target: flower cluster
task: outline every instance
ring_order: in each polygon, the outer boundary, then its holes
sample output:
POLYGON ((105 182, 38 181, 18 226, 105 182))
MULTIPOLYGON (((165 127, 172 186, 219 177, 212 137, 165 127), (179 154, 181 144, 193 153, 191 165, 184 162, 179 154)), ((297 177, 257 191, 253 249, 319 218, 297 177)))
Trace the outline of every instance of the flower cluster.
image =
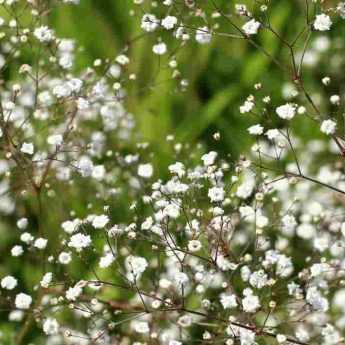
MULTIPOLYGON (((135 129, 135 117, 128 109, 131 87, 138 77, 130 69, 132 61, 128 46, 112 58, 95 60, 91 66, 77 67, 79 49, 75 40, 59 38, 46 16, 57 5, 70 6, 79 4, 79 0, 67 0, 55 2, 8 0, 0 2, 9 17, 1 18, 0 68, 11 76, 1 84, 0 109, 1 148, 0 157, 0 211, 13 235, 6 243, 8 256, 16 270, 0 270, 0 306, 7 314, 1 319, 11 333, 9 343, 83 344, 177 345, 199 343, 255 345, 260 343, 337 345, 344 343, 345 320, 345 215, 343 211, 345 188, 345 141, 342 93, 332 87, 333 75, 322 75, 317 84, 320 90, 308 90, 303 71, 315 66, 333 41, 325 33, 344 23, 345 4, 340 2, 333 8, 321 1, 306 1, 302 27, 292 43, 271 25, 269 1, 252 7, 242 4, 223 6, 190 0, 132 1, 132 13, 145 37, 155 38, 150 50, 169 69, 177 91, 183 91, 189 85, 178 66, 174 45, 184 47, 193 42, 205 46, 222 38, 239 39, 262 52, 288 79, 280 96, 269 84, 257 83, 236 110, 236 116, 251 124, 243 134, 253 141, 252 147, 237 158, 168 135, 165 143, 173 152, 165 169, 155 162, 155 150, 135 129), (270 54, 257 38, 262 33, 271 34, 288 52, 288 59, 280 59, 270 54), (307 137, 299 127, 306 124, 314 130, 307 137), (28 267, 30 277, 18 272, 20 266, 28 267), (72 203, 76 194, 81 206, 72 203)), ((213 135, 214 141, 222 141, 218 132, 213 135)))

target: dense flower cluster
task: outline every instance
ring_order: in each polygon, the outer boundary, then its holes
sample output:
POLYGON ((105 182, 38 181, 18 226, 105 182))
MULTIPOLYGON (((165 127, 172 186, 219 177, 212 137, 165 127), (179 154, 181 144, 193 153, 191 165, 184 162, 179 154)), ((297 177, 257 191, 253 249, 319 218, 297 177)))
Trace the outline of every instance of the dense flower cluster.
MULTIPOLYGON (((203 147, 182 143, 170 134, 166 139, 175 152, 164 172, 156 169, 150 144, 142 141, 135 130, 134 116, 127 110, 126 103, 131 83, 136 80, 136 75, 130 72, 131 58, 127 48, 111 59, 97 59, 93 64, 80 70, 75 64, 79 50, 74 40, 59 38, 45 16, 53 4, 39 1, 3 0, 0 5, 8 10, 8 18, 1 18, 0 69, 11 71, 11 78, 1 85, 0 111, 1 149, 0 213, 14 221, 16 241, 9 246, 8 254, 17 265, 35 264, 40 269, 28 279, 14 272, 0 272, 0 304, 5 313, 13 344, 25 344, 40 339, 46 344, 156 344, 177 345, 199 343, 255 345, 262 343, 339 345, 345 342, 345 215, 343 211, 345 184, 342 96, 333 90, 324 98, 309 91, 305 85, 302 70, 314 66, 331 41, 323 32, 344 24, 345 4, 341 2, 332 7, 319 1, 306 1, 306 20, 296 40, 305 44, 292 44, 274 30, 269 20, 269 1, 249 9, 244 3, 221 7, 211 0, 212 12, 204 2, 167 0, 159 1, 132 0, 133 16, 138 16, 138 26, 146 35, 155 37, 149 52, 164 60, 180 90, 188 86, 188 80, 183 78, 173 51, 173 44, 211 44, 220 37, 242 40, 263 52, 289 79, 281 97, 274 94, 269 85, 258 83, 237 110, 238 118, 255 118, 245 134, 256 141, 237 161, 212 150, 205 152, 203 147), (269 32, 289 51, 288 62, 278 60, 254 39, 262 32, 269 32), (304 138, 293 125, 302 118, 315 127, 313 138, 304 138), (64 214, 56 225, 48 220, 60 199, 64 214), (84 210, 74 208, 67 198, 77 192, 86 205, 84 210), (39 56, 25 53, 36 48, 39 56), (28 18, 17 15, 26 10, 28 18), (125 202, 125 212, 118 211, 125 202)), ((318 86, 327 90, 332 82, 332 76, 322 76, 318 86)), ((78 0, 55 1, 68 6, 79 5, 78 0)), ((220 133, 214 133, 214 140, 221 141, 220 133)))

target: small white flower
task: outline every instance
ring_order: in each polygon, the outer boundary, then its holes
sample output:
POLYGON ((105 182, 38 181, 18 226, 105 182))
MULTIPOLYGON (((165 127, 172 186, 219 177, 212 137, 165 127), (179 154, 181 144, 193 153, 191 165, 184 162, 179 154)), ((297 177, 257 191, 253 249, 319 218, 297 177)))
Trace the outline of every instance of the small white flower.
POLYGON ((25 232, 20 236, 20 240, 27 244, 31 243, 34 239, 34 238, 30 233, 26 232, 25 232))
POLYGON ((258 31, 261 25, 261 24, 254 19, 252 19, 246 23, 242 26, 242 28, 246 35, 252 35, 257 34, 258 31))
POLYGON ((276 112, 279 117, 283 119, 290 120, 295 116, 296 112, 296 106, 295 104, 287 103, 287 104, 280 106, 276 108, 276 112))
POLYGON ((279 137, 280 134, 278 129, 269 129, 271 130, 267 130, 265 134, 269 140, 273 140, 279 137))
POLYGON ((196 252, 200 250, 202 246, 200 241, 198 240, 192 240, 188 242, 188 250, 191 252, 196 252))
POLYGON ((155 44, 152 49, 153 53, 157 54, 158 55, 164 55, 167 51, 167 47, 165 43, 164 42, 160 42, 160 43, 155 44))
POLYGON ((137 171, 139 176, 143 178, 148 178, 152 177, 153 173, 153 166, 151 164, 147 163, 148 164, 140 164, 138 167, 138 171, 137 171))
POLYGON ((200 44, 206 44, 210 43, 211 39, 212 39, 212 35, 209 29, 205 26, 206 27, 201 27, 196 30, 196 33, 195 37, 196 41, 200 44))
POLYGON ((332 120, 328 119, 323 121, 320 128, 322 132, 328 135, 334 134, 336 129, 337 123, 332 120))
POLYGON ((79 219, 75 219, 72 221, 69 220, 64 222, 61 225, 63 229, 66 233, 71 234, 77 230, 79 225, 80 225, 80 221, 79 219))
POLYGON ((247 100, 246 100, 243 105, 240 106, 240 113, 243 114, 248 113, 254 108, 255 104, 254 102, 247 100))
POLYGON ((21 152, 26 154, 31 155, 34 153, 34 145, 32 143, 28 143, 24 142, 21 147, 21 152))
POLYGON ((26 228, 28 225, 28 219, 26 218, 22 218, 18 220, 17 223, 17 227, 22 230, 26 228))
POLYGON ((1 281, 1 286, 3 289, 12 290, 16 287, 18 282, 16 281, 18 280, 11 276, 5 276, 1 281))
POLYGON ((321 14, 316 16, 316 18, 313 25, 314 29, 320 31, 326 31, 330 30, 332 23, 332 22, 329 16, 323 13, 321 14))
POLYGON ((18 245, 14 246, 11 250, 11 255, 15 257, 21 256, 22 255, 24 251, 22 246, 18 245))
POLYGON ((54 134, 56 135, 52 135, 47 138, 47 143, 50 145, 58 146, 62 144, 63 140, 63 136, 59 134, 54 134))
POLYGON ((238 303, 237 304, 236 296, 233 294, 228 294, 223 293, 220 297, 220 301, 224 309, 231 309, 237 307, 238 303))
POLYGON ((53 276, 54 275, 50 272, 47 272, 43 277, 41 281, 40 280, 40 285, 44 288, 48 288, 50 283, 51 283, 53 276))
POLYGON ((209 166, 214 164, 215 160, 216 159, 218 154, 214 151, 210 151, 209 153, 205 154, 201 157, 201 159, 203 162, 205 166, 209 166))
POLYGON ((255 313, 260 307, 261 306, 260 303, 258 296, 254 295, 252 290, 247 288, 248 289, 245 289, 243 293, 245 296, 242 300, 242 306, 244 311, 250 313, 255 313))
POLYGON ((181 162, 177 162, 175 163, 170 165, 168 168, 171 174, 176 174, 180 177, 184 176, 185 172, 185 168, 183 164, 181 162))
POLYGON ((77 298, 81 295, 82 291, 82 290, 81 286, 77 285, 73 286, 75 287, 70 287, 66 292, 66 299, 72 301, 76 301, 77 298))
POLYGON ((183 272, 182 272, 179 271, 174 274, 174 281, 178 287, 181 287, 185 285, 189 282, 189 279, 187 275, 183 272))
POLYGON ((49 42, 53 40, 54 38, 54 32, 46 26, 42 26, 40 27, 35 29, 34 32, 34 36, 41 42, 49 42))
POLYGON ((170 30, 174 28, 174 27, 177 23, 177 18, 174 16, 166 16, 162 21, 162 25, 165 29, 170 30))
POLYGON ((43 238, 39 238, 37 239, 36 239, 34 243, 34 247, 35 247, 41 250, 46 248, 48 240, 43 238))
POLYGON ((151 14, 144 14, 143 18, 142 16, 141 27, 142 29, 147 32, 151 32, 155 31, 158 27, 159 26, 159 22, 155 15, 151 14))
POLYGON ((65 265, 70 263, 72 259, 71 256, 71 254, 67 252, 61 252, 59 255, 58 260, 60 263, 65 265))
POLYGON ((100 268, 107 268, 113 263, 115 259, 113 254, 111 253, 107 253, 106 255, 100 258, 99 265, 100 268))
POLYGON ((146 321, 134 321, 132 324, 133 329, 138 333, 142 334, 146 334, 149 333, 150 330, 149 325, 146 321))
POLYGON ((107 225, 109 221, 109 217, 106 215, 101 215, 99 216, 95 216, 92 221, 92 225, 95 229, 99 229, 103 228, 107 225))
POLYGON ((285 335, 281 334, 277 334, 276 338, 278 343, 285 343, 287 339, 287 337, 285 335))
POLYGON ((334 105, 339 105, 340 103, 340 96, 338 95, 332 95, 330 98, 330 102, 334 105))
POLYGON ((85 235, 81 233, 76 233, 78 234, 73 235, 70 240, 68 244, 68 246, 74 248, 78 251, 80 251, 85 248, 89 247, 91 244, 91 239, 89 235, 85 235))
POLYGON ((49 335, 53 335, 58 333, 59 329, 59 325, 56 319, 50 318, 49 318, 45 320, 43 324, 43 330, 45 334, 49 335))
POLYGON ((147 260, 145 258, 136 256, 128 256, 126 259, 125 263, 128 271, 128 278, 132 281, 136 281, 134 280, 139 279, 142 274, 146 269, 148 266, 147 260))
POLYGON ((208 197, 210 198, 211 202, 219 202, 223 201, 225 196, 225 192, 223 188, 221 187, 213 187, 208 190, 208 197))
POLYGON ((264 128, 259 124, 257 124, 252 126, 247 129, 250 134, 253 135, 259 135, 263 134, 264 128))
POLYGON ((17 293, 15 300, 15 304, 16 308, 21 309, 29 309, 32 302, 32 298, 31 296, 24 293, 19 293, 18 295, 17 293))
POLYGON ((116 62, 121 65, 127 65, 130 61, 128 57, 126 55, 122 54, 116 57, 116 62))

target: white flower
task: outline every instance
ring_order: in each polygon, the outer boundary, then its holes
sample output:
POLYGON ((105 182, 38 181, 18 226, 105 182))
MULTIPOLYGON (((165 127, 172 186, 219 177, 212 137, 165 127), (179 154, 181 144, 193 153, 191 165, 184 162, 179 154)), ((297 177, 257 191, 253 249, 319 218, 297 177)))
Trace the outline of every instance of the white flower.
POLYGON ((330 98, 330 102, 334 105, 338 105, 340 104, 340 100, 341 100, 339 95, 332 95, 330 98))
POLYGON ((34 145, 32 143, 28 143, 24 142, 21 147, 20 151, 26 154, 31 155, 34 153, 34 145))
POLYGON ((250 313, 255 313, 260 307, 260 302, 258 296, 254 295, 253 294, 252 290, 247 288, 248 289, 245 289, 243 293, 245 296, 242 300, 242 306, 244 311, 250 313))
POLYGON ((237 14, 242 16, 246 15, 250 15, 250 13, 247 9, 246 5, 242 4, 235 4, 235 9, 237 14))
POLYGON ((40 280, 40 285, 44 288, 48 288, 50 283, 51 283, 53 276, 54 275, 50 272, 47 272, 43 277, 41 281, 40 280))
POLYGON ((106 255, 100 258, 99 264, 100 268, 107 268, 113 263, 115 259, 113 254, 111 253, 107 253, 106 255))
POLYGON ((257 124, 252 126, 247 129, 250 134, 253 135, 260 135, 262 134, 264 129, 260 124, 257 124))
POLYGON ((211 202, 219 202, 223 201, 225 196, 225 192, 223 188, 221 187, 213 187, 208 190, 208 197, 210 198, 211 202))
POLYGON ((285 343, 287 339, 287 337, 285 335, 281 334, 277 334, 276 338, 278 343, 285 343))
POLYGON ((287 104, 280 106, 276 108, 276 112, 279 117, 283 119, 290 120, 295 116, 296 112, 296 106, 295 104, 287 103, 287 104))
POLYGON ((95 216, 92 221, 92 226, 97 229, 100 229, 105 227, 105 225, 107 225, 109 221, 109 217, 106 215, 101 215, 99 216, 95 216))
POLYGON ((66 233, 71 234, 76 231, 79 225, 80 225, 80 221, 79 219, 75 219, 72 221, 69 220, 64 222, 61 225, 63 229, 66 233))
POLYGON ((147 163, 148 164, 141 164, 138 166, 138 170, 137 172, 140 177, 144 178, 148 178, 152 177, 153 173, 153 166, 151 164, 147 163))
POLYGON ((25 314, 24 313, 22 310, 14 310, 9 313, 9 321, 20 322, 23 320, 25 314))
POLYGON ((257 34, 258 31, 261 25, 261 24, 254 19, 252 19, 243 25, 242 28, 246 35, 252 35, 257 34))
POLYGON ((233 294, 228 294, 223 293, 220 297, 220 301, 224 309, 229 309, 237 307, 238 304, 237 303, 236 296, 233 294))
POLYGON ((60 58, 59 60, 59 64, 62 68, 66 69, 66 70, 71 68, 73 65, 73 56, 70 54, 63 54, 60 58))
POLYGON ((243 105, 240 106, 240 113, 242 114, 250 112, 254 107, 255 105, 255 103, 251 101, 247 100, 246 100, 243 105))
POLYGON ((49 318, 45 320, 43 324, 43 330, 45 334, 49 335, 53 335, 58 333, 59 329, 59 325, 56 319, 50 318, 49 318))
POLYGON ((313 25, 315 30, 322 31, 326 31, 330 30, 332 23, 332 22, 329 16, 323 13, 321 14, 316 16, 316 18, 313 25))
POLYGON ((128 278, 132 281, 134 281, 139 278, 146 269, 148 266, 147 260, 145 258, 131 255, 127 257, 125 263, 128 270, 128 278))
POLYGON ((192 240, 188 242, 188 250, 191 252, 196 252, 200 250, 202 246, 200 241, 198 240, 192 240))
POLYGON ((165 43, 164 42, 160 42, 160 43, 155 44, 152 49, 153 53, 157 54, 158 55, 164 55, 167 51, 167 47, 165 43))
POLYGON ((212 36, 211 32, 209 31, 208 27, 204 26, 197 29, 196 32, 195 38, 198 43, 202 44, 206 44, 210 43, 212 36))
POLYGON ((136 332, 141 334, 145 334, 149 333, 150 330, 149 325, 146 321, 134 321, 132 324, 132 326, 136 332))
POLYGON ((53 40, 54 38, 54 32, 46 26, 42 26, 40 27, 35 29, 34 32, 34 36, 41 42, 49 42, 53 40))
POLYGON ((11 255, 15 257, 17 257, 23 254, 24 251, 22 246, 18 245, 14 246, 11 250, 11 255))
POLYGON ((66 292, 66 298, 67 300, 76 301, 77 298, 81 295, 82 291, 82 290, 81 286, 77 285, 73 286, 75 287, 70 287, 66 292))
POLYGON ((185 172, 185 168, 182 162, 176 162, 168 167, 170 173, 176 174, 180 177, 184 176, 185 172))
POLYGON ((265 134, 269 140, 273 140, 279 137, 280 134, 278 129, 271 129, 267 130, 265 134))
POLYGON ((28 219, 26 218, 22 218, 18 220, 17 223, 17 227, 22 230, 26 228, 28 225, 28 219))
POLYGON ((166 16, 162 21, 162 25, 165 29, 170 30, 174 28, 174 27, 177 23, 177 18, 174 16, 166 16))
POLYGON ((147 32, 151 32, 155 31, 158 27, 159 26, 159 22, 155 15, 151 14, 144 14, 143 18, 142 16, 141 27, 142 29, 147 32))
POLYGON ((63 136, 59 134, 55 134, 57 135, 52 135, 47 138, 47 143, 50 145, 58 146, 62 144, 63 140, 63 136))
POLYGON ((175 219, 179 217, 180 213, 180 207, 178 205, 174 204, 169 204, 164 208, 163 212, 164 216, 167 216, 173 219, 175 219))
POLYGON ((85 235, 81 233, 76 233, 78 234, 73 235, 70 240, 68 244, 69 247, 72 247, 76 249, 77 251, 81 251, 82 249, 86 248, 91 245, 91 239, 89 235, 85 235))
POLYGON ((268 280, 268 276, 267 275, 263 270, 259 270, 252 273, 251 274, 249 280, 250 285, 256 288, 260 289, 267 285, 268 280))
POLYGON ((71 254, 67 252, 61 252, 59 255, 58 260, 60 263, 65 265, 71 262, 72 258, 71 259, 71 254))
POLYGON ((184 315, 180 317, 179 318, 177 321, 178 325, 185 328, 190 327, 192 324, 192 319, 190 315, 184 315))
POLYGON ((205 154, 201 157, 201 159, 203 162, 205 166, 209 166, 214 164, 215 160, 216 159, 218 154, 214 151, 210 151, 209 153, 205 154))
POLYGON ((121 65, 127 65, 130 61, 128 57, 126 55, 122 54, 116 57, 116 62, 121 65))
POLYGON ((15 300, 15 304, 16 308, 21 309, 29 309, 32 302, 32 298, 31 296, 24 293, 19 293, 18 295, 17 293, 15 300))
POLYGON ((66 83, 62 84, 60 84, 55 86, 53 89, 53 93, 57 98, 61 98, 68 97, 72 94, 72 90, 68 84, 66 83))
POLYGON ((182 272, 179 271, 174 274, 174 280, 177 286, 180 287, 181 287, 187 284, 189 280, 188 276, 183 272, 182 272))
POLYGON ((101 181, 105 176, 106 172, 105 167, 102 165, 97 165, 96 167, 95 165, 92 171, 92 177, 96 179, 97 180, 101 181))
POLYGON ((312 306, 314 310, 326 312, 329 308, 329 303, 327 299, 323 297, 317 287, 313 286, 309 288, 308 288, 306 296, 306 301, 312 306))
POLYGON ((34 239, 34 238, 30 233, 26 232, 25 232, 20 236, 20 240, 27 244, 31 243, 34 239))
POLYGON ((90 105, 89 101, 85 99, 80 97, 80 98, 77 99, 77 106, 79 110, 84 110, 88 109, 90 105))
POLYGON ((297 223, 295 217, 291 215, 287 214, 282 218, 282 231, 285 235, 290 236, 292 236, 294 233, 297 223))
POLYGON ((323 121, 320 128, 322 132, 328 135, 334 134, 336 130, 337 124, 332 120, 328 119, 323 121))
POLYGON ((16 279, 12 276, 5 276, 1 281, 1 287, 8 290, 13 290, 17 285, 17 279, 16 279))
POLYGON ((43 238, 39 238, 37 239, 36 239, 34 243, 34 247, 35 247, 42 250, 43 249, 45 249, 47 245, 48 240, 43 238))

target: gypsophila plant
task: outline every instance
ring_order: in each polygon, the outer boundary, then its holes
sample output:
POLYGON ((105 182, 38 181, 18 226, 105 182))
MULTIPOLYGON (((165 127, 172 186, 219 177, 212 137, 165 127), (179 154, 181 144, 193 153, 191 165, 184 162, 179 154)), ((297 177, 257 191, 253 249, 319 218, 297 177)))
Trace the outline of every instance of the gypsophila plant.
MULTIPOLYGON (((290 32, 279 32, 270 19, 274 1, 265 0, 242 3, 214 0, 130 0, 132 15, 141 31, 114 56, 96 59, 90 66, 80 66, 76 61, 85 53, 72 38, 60 38, 50 23, 50 15, 60 6, 79 6, 79 0, 0 0, 0 64, 1 72, 0 99, 0 193, 0 211, 4 221, 5 243, 0 273, 1 344, 70 344, 169 345, 198 344, 254 345, 259 344, 336 345, 345 344, 345 157, 344 81, 341 76, 345 64, 344 53, 345 3, 336 1, 296 0, 301 9, 298 17, 292 19, 290 32), (189 74, 194 64, 180 65, 179 60, 190 47, 202 51, 206 45, 217 50, 217 43, 232 44, 236 39, 259 53, 280 73, 282 94, 273 86, 259 81, 253 85, 240 106, 235 108, 236 117, 252 123, 241 135, 250 137, 253 146, 236 157, 205 147, 204 143, 182 142, 172 134, 165 138, 170 153, 166 169, 156 167, 155 148, 143 139, 136 126, 135 116, 129 109, 130 99, 138 92, 157 93, 164 82, 187 103, 184 93, 189 87, 189 74), (146 86, 137 75, 131 53, 133 45, 143 41, 159 67, 146 86), (273 53, 263 38, 272 37, 282 54, 273 53), (160 79, 161 72, 169 70, 169 80, 160 79)), ((213 142, 222 145, 223 135, 217 132, 212 135, 213 142)))

